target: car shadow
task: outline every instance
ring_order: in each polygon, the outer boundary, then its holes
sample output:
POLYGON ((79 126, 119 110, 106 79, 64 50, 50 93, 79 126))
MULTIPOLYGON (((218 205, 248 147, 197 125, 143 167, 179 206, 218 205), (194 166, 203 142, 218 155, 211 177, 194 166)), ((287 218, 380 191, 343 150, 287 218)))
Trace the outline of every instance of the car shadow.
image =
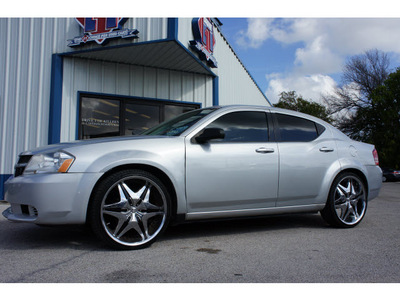
POLYGON ((296 214, 247 218, 220 220, 214 220, 200 221, 170 226, 159 240, 171 240, 186 239, 204 237, 211 237, 234 234, 242 234, 258 232, 265 232, 298 228, 315 228, 319 229, 330 228, 318 213, 304 213, 302 214, 296 214))
MULTIPOLYGON (((21 223, 12 223, 2 219, 1 224, 3 229, 0 238, 0 250, 20 250, 45 249, 70 249, 96 251, 113 250, 97 239, 97 238, 88 226, 74 226, 70 225, 60 226, 38 226, 33 224, 21 223)), ((295 228, 329 228, 327 224, 323 221, 319 214, 293 214, 295 215, 275 216, 253 218, 210 221, 200 221, 169 226, 162 236, 157 241, 177 240, 188 239, 203 237, 211 237, 234 234, 243 234, 253 232, 265 232, 290 229, 295 228)))

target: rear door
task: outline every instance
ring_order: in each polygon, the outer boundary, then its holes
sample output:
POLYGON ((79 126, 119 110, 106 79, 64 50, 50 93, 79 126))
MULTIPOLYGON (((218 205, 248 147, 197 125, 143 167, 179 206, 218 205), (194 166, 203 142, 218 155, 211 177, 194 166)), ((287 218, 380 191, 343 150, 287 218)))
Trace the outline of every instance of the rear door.
POLYGON ((329 183, 331 177, 330 170, 334 164, 338 164, 336 144, 331 137, 331 132, 321 125, 311 120, 288 114, 278 113, 273 113, 275 124, 278 130, 276 131, 277 135, 280 158, 279 194, 277 203, 277 207, 313 204, 319 202, 321 193, 329 183))

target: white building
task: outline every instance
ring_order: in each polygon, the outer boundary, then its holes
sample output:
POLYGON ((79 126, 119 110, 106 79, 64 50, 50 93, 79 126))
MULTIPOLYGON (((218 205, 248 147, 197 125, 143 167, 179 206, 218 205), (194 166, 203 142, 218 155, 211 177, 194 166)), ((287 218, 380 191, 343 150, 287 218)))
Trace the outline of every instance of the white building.
POLYGON ((185 111, 196 108, 216 105, 245 104, 270 105, 268 100, 241 62, 221 32, 219 19, 196 18, 45 18, 0 18, 0 140, 0 199, 3 199, 3 183, 12 173, 19 152, 49 144, 103 136, 135 134, 185 111))

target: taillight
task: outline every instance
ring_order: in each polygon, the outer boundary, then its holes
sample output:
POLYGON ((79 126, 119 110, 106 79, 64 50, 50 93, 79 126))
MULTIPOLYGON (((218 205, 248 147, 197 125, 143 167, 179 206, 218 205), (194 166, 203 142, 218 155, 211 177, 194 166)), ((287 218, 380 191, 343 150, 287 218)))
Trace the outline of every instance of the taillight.
POLYGON ((378 153, 376 149, 375 148, 372 152, 374 159, 376 165, 379 165, 379 160, 378 153))

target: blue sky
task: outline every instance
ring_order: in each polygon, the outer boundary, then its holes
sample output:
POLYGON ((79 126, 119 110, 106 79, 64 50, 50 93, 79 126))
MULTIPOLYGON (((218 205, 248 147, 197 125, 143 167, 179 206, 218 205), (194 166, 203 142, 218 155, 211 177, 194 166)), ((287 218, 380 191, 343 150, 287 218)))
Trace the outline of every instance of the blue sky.
POLYGON ((254 79, 273 104, 278 101, 280 92, 293 90, 307 99, 319 102, 322 94, 331 93, 336 86, 341 84, 341 73, 346 60, 351 56, 361 54, 367 50, 375 48, 388 53, 391 61, 393 70, 400 65, 400 18, 311 18, 307 17, 297 18, 219 18, 223 24, 222 31, 254 79))

